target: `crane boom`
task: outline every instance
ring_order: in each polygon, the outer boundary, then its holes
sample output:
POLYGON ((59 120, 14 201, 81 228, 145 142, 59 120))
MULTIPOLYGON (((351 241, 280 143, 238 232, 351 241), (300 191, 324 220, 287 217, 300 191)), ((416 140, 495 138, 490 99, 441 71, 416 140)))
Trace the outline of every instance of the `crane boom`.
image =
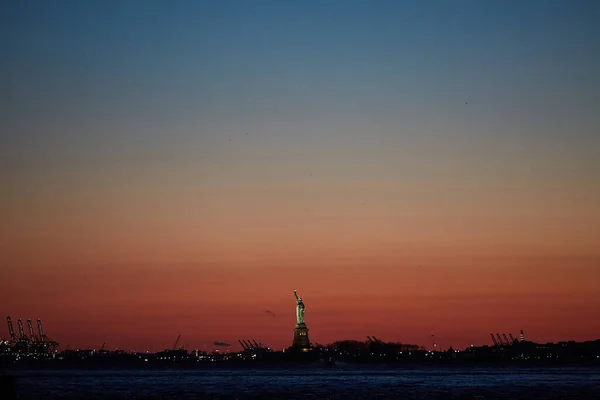
POLYGON ((17 338, 15 334, 11 318, 10 316, 7 316, 7 322, 10 338, 10 340, 14 342, 15 340, 16 342, 17 338))
POLYGON ((47 339, 44 333, 42 323, 40 319, 37 319, 37 324, 39 336, 41 342, 46 342, 47 340, 47 339))
POLYGON ((490 333, 491 338, 493 342, 494 346, 498 346, 498 344, 496 338, 495 338, 493 333, 490 333))
POLYGON ((508 339, 505 333, 501 334, 503 335, 503 338, 506 345, 510 345, 511 344, 508 339))
POLYGON ((244 343, 240 340, 238 340, 238 341, 244 350, 247 350, 247 348, 244 343))
POLYGON ((512 333, 509 333, 509 336, 512 344, 513 342, 514 344, 515 340, 513 336, 512 333))
POLYGON ((181 337, 181 333, 180 336, 179 334, 174 344, 173 349, 173 350, 177 350, 177 347, 179 343, 181 337))
POLYGON ((371 337, 378 343, 383 344, 384 344, 384 342, 374 336, 371 337))
POLYGON ((26 337, 22 321, 19 317, 18 322, 18 327, 19 331, 20 339, 25 340, 27 340, 27 337, 26 337))
POLYGON ((253 342, 256 347, 254 348, 260 349, 261 347, 257 342, 255 339, 252 339, 253 342))
POLYGON ((499 333, 496 333, 496 338, 497 336, 498 342, 501 346, 502 345, 504 344, 502 339, 499 333))
POLYGON ((29 332, 31 340, 35 342, 39 341, 38 340, 34 332, 34 331, 31 319, 28 319, 27 322, 29 332))

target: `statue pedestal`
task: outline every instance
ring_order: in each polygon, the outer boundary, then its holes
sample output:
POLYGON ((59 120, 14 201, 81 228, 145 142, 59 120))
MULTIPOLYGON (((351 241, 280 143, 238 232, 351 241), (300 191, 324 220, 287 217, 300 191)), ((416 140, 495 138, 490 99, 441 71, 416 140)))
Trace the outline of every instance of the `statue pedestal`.
POLYGON ((294 332, 294 337, 292 347, 298 350, 308 351, 310 348, 310 342, 308 336, 308 329, 306 324, 300 324, 295 327, 294 332))

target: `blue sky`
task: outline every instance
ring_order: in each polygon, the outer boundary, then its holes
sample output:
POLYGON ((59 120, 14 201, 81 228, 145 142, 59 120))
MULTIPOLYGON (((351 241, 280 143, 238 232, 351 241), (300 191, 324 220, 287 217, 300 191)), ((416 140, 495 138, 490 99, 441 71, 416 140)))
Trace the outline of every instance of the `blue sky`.
MULTIPOLYGON (((32 115, 49 120, 73 113, 86 123, 95 120, 152 122, 148 113, 161 120, 201 119, 208 124, 220 124, 223 119, 240 119, 271 112, 293 116, 351 114, 360 117, 367 114, 383 120, 399 113, 429 112, 456 113, 454 107, 469 102, 481 108, 487 118, 519 117, 551 111, 568 110, 569 114, 586 120, 597 101, 599 59, 597 19, 600 7, 595 1, 421 1, 311 1, 127 2, 60 2, 26 1, 3 3, 1 31, 4 59, 0 77, 3 89, 3 120, 9 129, 27 126, 22 120, 32 115)), ((59 136, 74 134, 55 121, 59 136)))
POLYGON ((277 344, 286 326, 269 327, 247 310, 263 310, 289 300, 295 286, 324 314, 311 314, 312 332, 330 332, 321 342, 345 336, 351 323, 358 339, 380 321, 390 324, 381 338, 426 343, 432 331, 472 343, 469 331, 487 341, 487 332, 524 327, 536 341, 582 339, 599 330, 597 321, 581 317, 598 313, 600 207, 600 1, 459 1, 5 1, 0 2, 0 221, 0 265, 8 271, 0 282, 5 314, 36 315, 65 330, 55 334, 62 342, 86 346, 106 341, 117 347, 146 341, 170 342, 177 332, 156 328, 157 321, 206 343, 238 337, 263 330, 266 340, 277 344), (191 318, 178 318, 171 312, 182 305, 191 318), (222 280, 236 297, 223 296, 222 280), (91 334, 72 330, 71 326, 87 326, 91 334), (238 325, 227 313, 248 319, 238 325), (178 324, 202 324, 189 329, 178 324))
POLYGON ((0 124, 2 157, 7 166, 1 175, 12 184, 44 186, 50 176, 67 180, 75 187, 105 177, 131 173, 130 179, 149 180, 147 171, 159 170, 174 179, 195 169, 199 182, 240 179, 246 164, 318 163, 333 181, 354 173, 365 179, 392 179, 403 166, 408 180, 425 181, 437 171, 455 176, 460 171, 470 171, 473 183, 498 182, 500 169, 510 183, 520 179, 519 188, 556 178, 563 180, 559 190, 575 190, 563 182, 582 181, 578 191, 597 193, 597 184, 583 185, 598 178, 600 65, 600 5, 595 1, 181 1, 80 2, 10 1, 1 4, 0 124), (229 143, 230 138, 248 132, 256 141, 229 143), (497 171, 484 179, 476 171, 497 171))

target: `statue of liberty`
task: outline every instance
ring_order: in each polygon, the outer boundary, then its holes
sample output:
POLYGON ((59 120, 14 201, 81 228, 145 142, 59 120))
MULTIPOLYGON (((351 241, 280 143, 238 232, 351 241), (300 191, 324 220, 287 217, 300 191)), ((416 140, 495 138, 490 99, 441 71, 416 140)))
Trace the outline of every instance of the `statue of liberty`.
POLYGON ((297 296, 296 289, 294 289, 294 294, 296 298, 297 304, 296 310, 297 322, 297 326, 304 326, 305 324, 304 319, 304 315, 305 307, 301 298, 297 296))

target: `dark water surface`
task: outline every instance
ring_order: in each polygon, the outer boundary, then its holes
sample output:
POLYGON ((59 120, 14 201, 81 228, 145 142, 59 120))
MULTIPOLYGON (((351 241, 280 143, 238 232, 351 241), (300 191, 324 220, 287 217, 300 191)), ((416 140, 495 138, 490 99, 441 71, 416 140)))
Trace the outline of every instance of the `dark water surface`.
POLYGON ((330 369, 306 367, 274 369, 235 369, 152 371, 113 370, 103 371, 13 371, 20 397, 24 399, 244 399, 484 399, 600 399, 600 369, 580 368, 466 368, 396 368, 336 367, 330 369))

